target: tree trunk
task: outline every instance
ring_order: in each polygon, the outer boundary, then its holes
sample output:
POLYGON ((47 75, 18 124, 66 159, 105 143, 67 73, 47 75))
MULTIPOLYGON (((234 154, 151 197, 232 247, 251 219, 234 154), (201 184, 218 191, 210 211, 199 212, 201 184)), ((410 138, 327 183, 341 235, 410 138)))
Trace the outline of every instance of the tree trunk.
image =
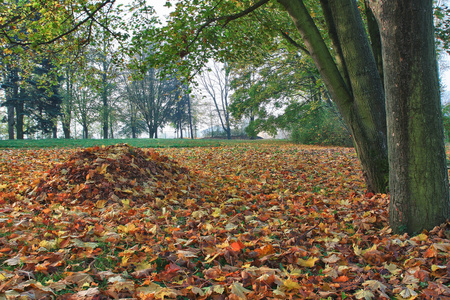
POLYGON ((16 128, 17 139, 23 140, 24 138, 24 102, 23 100, 24 96, 22 91, 21 91, 19 96, 19 88, 17 84, 15 84, 14 89, 13 97, 15 98, 16 124, 15 122, 16 128))
MULTIPOLYGON (((106 71, 102 76, 102 89, 101 93, 102 101, 102 123, 103 135, 103 139, 108 139, 108 128, 109 114, 108 95, 107 78, 106 71)), ((104 70, 106 70, 105 63, 104 64, 104 70)))
POLYGON ((70 128, 72 116, 72 112, 73 106, 72 107, 73 99, 73 93, 72 95, 73 89, 73 73, 69 67, 67 67, 66 72, 66 95, 64 104, 64 113, 61 118, 64 136, 65 139, 70 139, 71 137, 71 130, 70 128))
POLYGON ((110 116, 109 121, 109 138, 114 139, 114 135, 113 126, 112 119, 110 116))
POLYGON ((384 0, 379 3, 379 19, 381 31, 387 108, 390 185, 390 224, 395 232, 418 233, 424 229, 430 229, 448 220, 450 216, 449 187, 444 143, 438 73, 434 40, 433 11, 433 0, 384 0))
POLYGON ((64 136, 65 139, 69 139, 71 138, 70 121, 68 123, 67 120, 63 115, 61 122, 62 120, 62 124, 64 136))
POLYGON ((349 83, 344 80, 346 74, 342 75, 339 70, 307 9, 301 0, 278 0, 285 8, 291 16, 326 85, 346 123, 352 132, 358 154, 364 173, 368 190, 376 192, 386 192, 388 177, 388 159, 387 152, 384 95, 381 81, 378 72, 355 0, 339 0, 322 1, 325 5, 329 5, 329 9, 332 14, 333 25, 337 35, 337 41, 342 51, 343 66, 349 77, 349 83))
POLYGON ((82 126, 83 126, 83 137, 84 139, 88 139, 88 127, 86 123, 84 122, 82 126))
POLYGON ((7 106, 8 124, 8 137, 10 140, 14 140, 15 136, 14 127, 15 123, 14 112, 14 106, 10 105, 8 106, 7 106))
POLYGON ((365 0, 365 12, 367 19, 368 28, 368 32, 370 37, 372 52, 374 56, 380 76, 383 83, 384 77, 383 72, 382 51, 381 38, 379 29, 376 18, 369 5, 369 0, 365 0))
POLYGON ((191 139, 194 139, 194 135, 193 128, 192 119, 191 106, 190 95, 187 95, 188 113, 189 129, 190 129, 191 139))

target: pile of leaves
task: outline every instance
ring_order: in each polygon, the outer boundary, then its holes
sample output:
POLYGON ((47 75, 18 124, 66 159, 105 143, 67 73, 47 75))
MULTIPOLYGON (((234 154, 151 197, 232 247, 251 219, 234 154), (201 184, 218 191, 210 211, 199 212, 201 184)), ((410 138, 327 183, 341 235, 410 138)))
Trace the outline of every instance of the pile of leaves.
POLYGON ((166 149, 143 151, 123 145, 109 148, 95 148, 82 151, 65 149, 0 151, 0 202, 0 298, 118 299, 122 298, 153 299, 283 299, 289 298, 332 299, 433 299, 450 297, 449 241, 447 224, 413 237, 406 235, 393 235, 387 223, 388 194, 365 194, 360 170, 353 149, 286 145, 245 144, 233 147, 166 149), (10 164, 22 171, 20 181, 14 174, 10 164), (51 165, 54 158, 66 161, 60 165, 51 165), (50 169, 43 182, 42 177, 46 164, 50 169), (156 172, 146 171, 152 164, 156 172), (151 194, 143 192, 154 187, 151 194))
POLYGON ((177 198, 177 194, 186 194, 193 186, 188 170, 179 166, 165 156, 153 151, 146 151, 124 144, 113 146, 88 148, 73 155, 64 163, 56 166, 47 173, 29 195, 34 197, 34 201, 52 203, 82 204, 87 205, 93 204, 98 207, 102 207, 107 204, 126 202, 130 205, 137 205, 155 201, 159 197, 164 198, 168 197, 177 198))

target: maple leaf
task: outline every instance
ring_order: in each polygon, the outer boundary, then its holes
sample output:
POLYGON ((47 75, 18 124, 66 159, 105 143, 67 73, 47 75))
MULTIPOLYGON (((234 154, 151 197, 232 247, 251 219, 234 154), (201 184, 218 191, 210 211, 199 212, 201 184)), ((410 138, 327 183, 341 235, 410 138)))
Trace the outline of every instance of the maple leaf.
POLYGON ((375 296, 371 291, 367 290, 361 290, 363 289, 359 290, 354 294, 356 299, 361 299, 370 300, 374 298, 375 296))
POLYGON ((54 294, 36 286, 19 284, 46 274, 62 280, 41 282, 45 287, 64 294, 69 290, 75 299, 86 297, 78 291, 85 288, 87 297, 139 297, 146 299, 166 299, 181 296, 195 298, 289 298, 336 297, 354 292, 353 298, 372 299, 395 295, 400 298, 407 293, 432 298, 450 295, 441 282, 446 279, 450 249, 446 224, 415 237, 393 235, 388 225, 388 195, 377 195, 367 198, 355 152, 351 149, 290 145, 274 146, 258 144, 212 148, 170 148, 146 151, 127 146, 97 147, 89 149, 49 149, 0 151, 0 183, 8 185, 0 194, 0 259, 9 271, 0 271, 0 284, 10 298, 30 295, 46 297, 54 294), (358 290, 360 283, 353 279, 365 278, 364 290, 358 290), (109 284, 99 294, 95 287, 103 283, 109 284), (54 165, 56 158, 63 164, 54 165), (263 175, 265 179, 264 187, 260 180, 263 175), (82 268, 84 272, 69 272, 82 268), (319 259, 325 266, 316 264, 319 259), (378 272, 382 277, 372 277, 378 272), (165 287, 154 282, 164 282, 165 287))
POLYGON ((92 277, 88 274, 81 272, 77 272, 69 275, 63 280, 66 282, 75 284, 80 287, 84 286, 85 284, 89 284, 94 281, 92 277))
POLYGON ((414 290, 408 287, 407 287, 401 291, 399 295, 403 298, 406 299, 415 299, 418 295, 414 290))
POLYGON ((283 286, 288 290, 296 290, 301 289, 301 285, 297 282, 290 279, 288 279, 283 282, 283 286))
POLYGON ((312 257, 306 260, 300 259, 299 258, 297 263, 302 266, 305 267, 311 268, 314 267, 316 261, 320 259, 316 257, 312 257))
POLYGON ((246 294, 250 293, 251 291, 245 288, 244 288, 242 284, 238 282, 233 282, 233 284, 231 286, 231 291, 233 294, 237 296, 241 299, 247 299, 246 294))

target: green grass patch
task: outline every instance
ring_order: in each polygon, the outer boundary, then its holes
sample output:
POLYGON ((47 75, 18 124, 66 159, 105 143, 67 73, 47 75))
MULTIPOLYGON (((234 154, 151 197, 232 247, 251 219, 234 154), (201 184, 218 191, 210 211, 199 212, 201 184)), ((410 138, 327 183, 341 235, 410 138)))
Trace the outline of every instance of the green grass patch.
POLYGON ((208 139, 124 139, 51 139, 43 139, 41 140, 0 140, 0 149, 40 148, 75 148, 79 147, 83 148, 106 145, 104 146, 126 143, 134 147, 147 148, 178 148, 201 147, 216 147, 228 145, 256 144, 286 144, 287 140, 230 140, 208 139))

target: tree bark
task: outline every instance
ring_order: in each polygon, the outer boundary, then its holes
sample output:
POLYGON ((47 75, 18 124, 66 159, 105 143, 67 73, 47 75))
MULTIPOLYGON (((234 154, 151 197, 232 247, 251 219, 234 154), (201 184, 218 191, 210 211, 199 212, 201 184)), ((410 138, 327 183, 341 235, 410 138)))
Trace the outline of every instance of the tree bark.
POLYGON ((430 229, 446 221, 450 216, 449 188, 444 143, 438 73, 434 41, 433 0, 384 0, 379 3, 379 21, 381 30, 387 109, 390 185, 390 224, 395 232, 417 233, 424 229, 430 229))
POLYGON ((64 136, 65 139, 70 139, 71 137, 71 131, 70 127, 72 118, 72 113, 73 93, 72 95, 73 89, 73 73, 70 68, 71 67, 67 67, 66 72, 66 96, 64 104, 64 113, 61 118, 64 136))
POLYGON ((370 7, 369 0, 365 0, 365 12, 367 20, 368 28, 368 32, 370 37, 372 52, 374 56, 377 65, 378 71, 383 82, 384 77, 383 72, 382 51, 381 38, 379 29, 375 15, 370 7))
POLYGON ((14 107, 13 105, 9 105, 10 106, 7 106, 8 124, 8 136, 9 140, 14 140, 15 136, 14 126, 15 124, 14 111, 15 113, 14 107))
POLYGON ((194 139, 193 127, 192 120, 191 103, 190 96, 188 93, 187 97, 188 111, 188 116, 189 124, 191 139, 194 139))
POLYGON ((64 136, 65 139, 69 139, 71 138, 70 121, 68 123, 64 116, 63 115, 61 122, 62 120, 62 124, 64 136))
POLYGON ((13 96, 15 99, 15 103, 16 121, 15 126, 16 124, 16 133, 17 139, 21 139, 20 140, 24 139, 24 101, 23 99, 24 97, 22 89, 19 94, 19 88, 16 82, 14 88, 13 96))
POLYGON ((83 128, 83 139, 87 139, 89 138, 88 127, 88 126, 84 121, 82 126, 83 128))
POLYGON ((107 89, 106 84, 107 86, 106 79, 106 74, 103 74, 103 89, 101 93, 102 99, 102 125, 103 139, 108 139, 108 123, 109 111, 108 98, 107 89))
POLYGON ((351 129, 357 151, 364 173, 368 191, 381 192, 386 192, 389 173, 387 151, 384 94, 382 84, 378 72, 355 0, 336 0, 322 1, 328 8, 332 16, 331 30, 337 32, 335 40, 342 52, 344 76, 339 70, 309 12, 301 0, 278 0, 285 8, 290 15, 317 67, 327 88, 349 128, 351 129), (348 75, 349 79, 348 85, 344 78, 348 75))

